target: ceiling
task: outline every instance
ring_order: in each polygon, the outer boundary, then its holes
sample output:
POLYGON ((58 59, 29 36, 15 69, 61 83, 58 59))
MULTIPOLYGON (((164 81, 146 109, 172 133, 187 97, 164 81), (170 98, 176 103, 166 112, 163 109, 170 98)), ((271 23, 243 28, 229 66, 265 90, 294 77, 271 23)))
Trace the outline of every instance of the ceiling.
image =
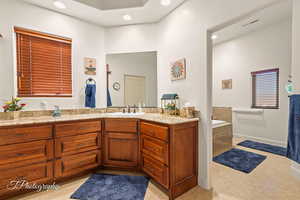
POLYGON ((101 10, 102 10, 121 9, 126 8, 143 7, 146 3, 148 0, 109 0, 73 0, 84 4, 85 4, 89 6, 97 8, 101 10))
POLYGON ((290 0, 286 0, 288 1, 282 1, 272 6, 259 11, 248 17, 240 21, 221 30, 214 33, 218 38, 213 41, 214 45, 216 45, 233 39, 249 33, 260 29, 270 25, 275 24, 279 22, 292 17, 292 1, 290 0), (256 22, 254 21, 259 20, 258 22, 250 24, 252 23, 250 22, 256 22))
POLYGON ((54 6, 53 1, 55 0, 22 0, 31 4, 48 9, 81 19, 95 24, 108 27, 113 26, 117 26, 135 24, 148 23, 152 23, 157 22, 167 15, 180 5, 187 0, 171 0, 171 4, 168 6, 163 6, 160 4, 160 0, 59 0, 66 5, 66 9, 59 9, 54 6), (123 16, 129 14, 133 19, 129 21, 124 21, 123 16))

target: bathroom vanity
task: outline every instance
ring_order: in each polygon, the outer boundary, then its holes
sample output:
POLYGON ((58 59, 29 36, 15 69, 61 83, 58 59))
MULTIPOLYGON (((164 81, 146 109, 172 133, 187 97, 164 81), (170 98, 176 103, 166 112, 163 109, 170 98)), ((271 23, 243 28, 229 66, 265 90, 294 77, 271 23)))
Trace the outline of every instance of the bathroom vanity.
POLYGON ((24 191, 9 190, 8 186, 12 180, 23 180, 36 183, 49 183, 63 181, 72 177, 81 175, 101 168, 136 171, 142 171, 156 182, 169 195, 170 199, 174 199, 197 185, 198 173, 198 119, 170 118, 165 116, 146 114, 142 116, 130 117, 111 116, 107 114, 99 114, 97 115, 79 115, 70 117, 61 117, 60 119, 44 118, 37 120, 13 120, 1 124, 0 129, 0 199, 7 196, 11 196, 24 191))

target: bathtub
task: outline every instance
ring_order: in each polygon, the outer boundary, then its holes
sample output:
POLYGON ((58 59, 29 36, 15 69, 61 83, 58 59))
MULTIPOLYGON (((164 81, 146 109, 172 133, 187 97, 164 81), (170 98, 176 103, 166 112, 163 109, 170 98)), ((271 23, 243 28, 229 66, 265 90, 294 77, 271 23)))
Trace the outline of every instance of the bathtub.
POLYGON ((230 125, 232 124, 225 121, 219 120, 212 120, 212 126, 213 130, 215 128, 223 127, 224 126, 230 125))
POLYGON ((212 121, 213 133, 213 155, 215 156, 220 154, 232 148, 233 146, 233 139, 232 128, 232 124, 228 122, 220 120, 214 120, 212 121))

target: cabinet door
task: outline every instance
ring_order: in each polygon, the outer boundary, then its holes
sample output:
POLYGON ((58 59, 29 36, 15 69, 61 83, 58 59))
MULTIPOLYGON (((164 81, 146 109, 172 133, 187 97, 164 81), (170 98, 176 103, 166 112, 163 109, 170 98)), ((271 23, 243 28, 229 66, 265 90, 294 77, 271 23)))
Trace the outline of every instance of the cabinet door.
POLYGON ((120 167, 120 168, 124 167, 126 168, 127 167, 134 168, 138 166, 138 138, 137 134, 129 133, 113 133, 107 132, 104 136, 104 144, 105 148, 104 163, 105 166, 116 167, 120 167))

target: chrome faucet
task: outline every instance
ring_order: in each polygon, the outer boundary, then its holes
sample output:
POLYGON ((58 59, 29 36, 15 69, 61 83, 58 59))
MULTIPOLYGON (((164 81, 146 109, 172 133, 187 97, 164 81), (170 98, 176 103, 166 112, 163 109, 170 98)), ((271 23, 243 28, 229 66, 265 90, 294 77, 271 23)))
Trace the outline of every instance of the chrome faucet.
POLYGON ((137 109, 137 106, 134 104, 133 110, 134 108, 133 113, 136 113, 137 109))
POLYGON ((127 105, 127 112, 130 113, 131 113, 131 109, 129 105, 127 105))
POLYGON ((61 111, 58 105, 55 105, 54 108, 55 108, 53 112, 52 113, 52 117, 61 117, 61 111))

